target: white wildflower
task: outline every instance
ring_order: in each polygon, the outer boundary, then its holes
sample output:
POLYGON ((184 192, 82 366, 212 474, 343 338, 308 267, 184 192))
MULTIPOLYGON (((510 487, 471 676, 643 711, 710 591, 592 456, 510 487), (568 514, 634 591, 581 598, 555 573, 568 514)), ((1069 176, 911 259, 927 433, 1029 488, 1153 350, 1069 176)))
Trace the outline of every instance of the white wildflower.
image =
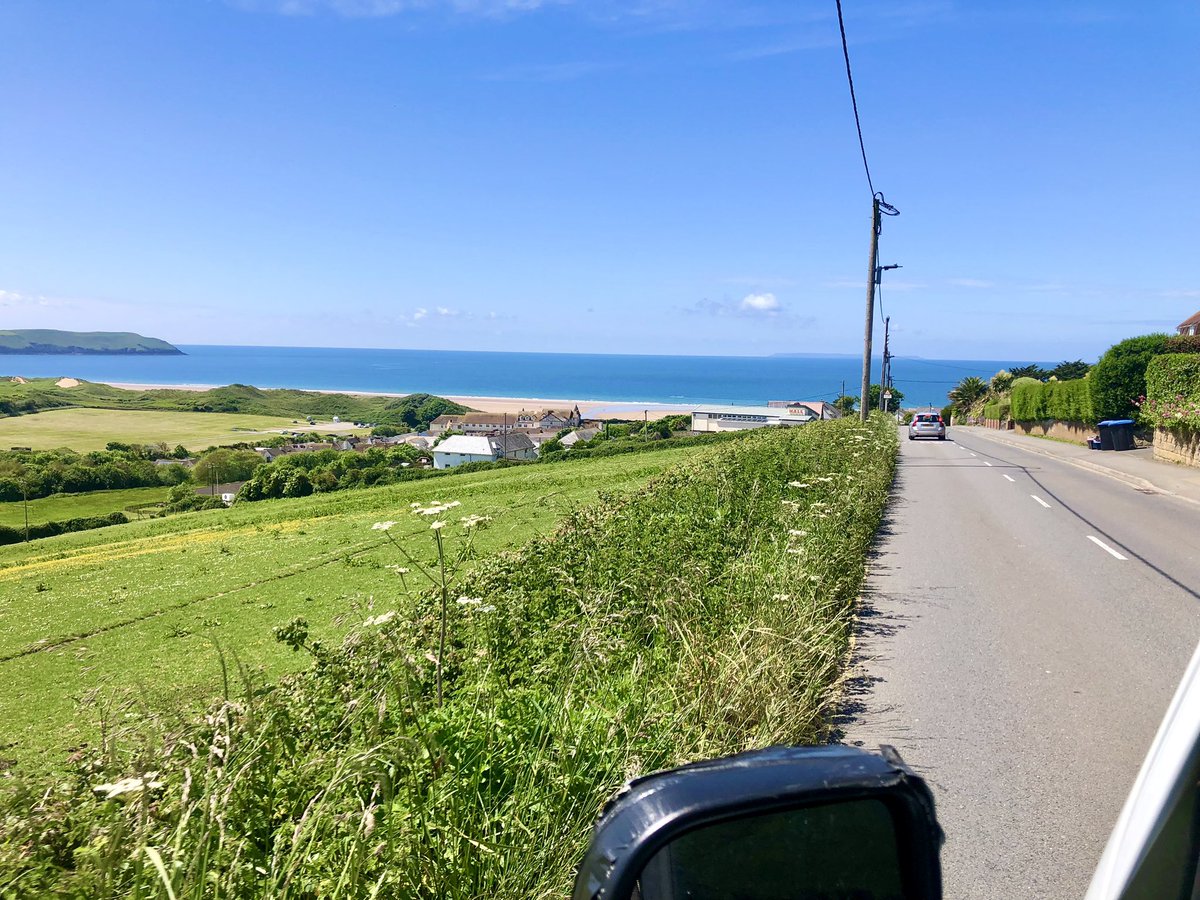
POLYGON ((416 509, 421 507, 421 503, 419 501, 415 501, 410 503, 410 508, 416 509))
POLYGON ((396 612, 393 610, 371 617, 364 622, 364 626, 376 626, 385 624, 395 618, 396 612))
POLYGON ((443 521, 435 521, 430 525, 430 529, 435 531, 444 528, 446 523, 443 521))
POLYGON ((104 799, 113 799, 126 794, 135 793, 144 790, 151 790, 163 787, 163 783, 156 780, 157 772, 149 772, 142 776, 137 776, 125 778, 112 783, 95 785, 92 791, 104 795, 104 799))
POLYGON ((374 530, 386 531, 395 526, 398 522, 389 520, 390 521, 383 521, 374 523, 371 527, 374 530))
POLYGON ((786 601, 791 599, 789 594, 780 593, 772 595, 772 600, 779 601, 786 601))
POLYGON ((491 516, 474 514, 472 515, 463 517, 459 520, 464 528, 471 528, 483 523, 491 521, 491 516))
POLYGON ((787 548, 787 553, 797 555, 804 553, 800 548, 787 548))
POLYGON ((796 529, 790 529, 788 533, 792 536, 800 537, 807 536, 808 532, 804 530, 796 529))
POLYGON ((491 604, 480 607, 480 612, 487 613, 494 612, 496 608, 494 605, 489 605, 491 604))
POLYGON ((397 565, 388 565, 384 567, 384 568, 392 571, 399 575, 409 574, 410 569, 397 565))
POLYGON ((799 488, 807 488, 811 486, 810 484, 798 481, 791 481, 788 483, 790 487, 799 488))
POLYGON ((464 596, 458 598, 456 602, 460 605, 467 606, 480 606, 483 602, 481 598, 475 598, 464 596))

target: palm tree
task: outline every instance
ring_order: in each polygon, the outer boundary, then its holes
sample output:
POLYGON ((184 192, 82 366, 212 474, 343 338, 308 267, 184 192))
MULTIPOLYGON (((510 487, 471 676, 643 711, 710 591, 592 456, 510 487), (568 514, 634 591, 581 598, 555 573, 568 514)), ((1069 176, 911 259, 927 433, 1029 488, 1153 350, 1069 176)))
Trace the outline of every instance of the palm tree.
POLYGON ((949 392, 948 397, 955 408, 964 413, 969 411, 972 406, 988 392, 988 384, 979 378, 974 376, 969 376, 961 380, 958 385, 949 392))

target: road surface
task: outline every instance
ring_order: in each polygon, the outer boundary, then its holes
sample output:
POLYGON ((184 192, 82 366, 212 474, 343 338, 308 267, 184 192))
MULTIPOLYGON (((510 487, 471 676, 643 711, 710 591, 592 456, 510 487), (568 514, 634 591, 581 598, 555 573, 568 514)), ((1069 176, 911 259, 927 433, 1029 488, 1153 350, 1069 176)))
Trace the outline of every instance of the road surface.
POLYGON ((1081 898, 1164 711, 1200 637, 1200 506, 1162 495, 1148 495, 1116 480, 953 427, 946 442, 903 440, 894 499, 871 566, 842 727, 844 741, 869 747, 890 743, 933 787, 946 837, 943 860, 946 898, 1081 898))

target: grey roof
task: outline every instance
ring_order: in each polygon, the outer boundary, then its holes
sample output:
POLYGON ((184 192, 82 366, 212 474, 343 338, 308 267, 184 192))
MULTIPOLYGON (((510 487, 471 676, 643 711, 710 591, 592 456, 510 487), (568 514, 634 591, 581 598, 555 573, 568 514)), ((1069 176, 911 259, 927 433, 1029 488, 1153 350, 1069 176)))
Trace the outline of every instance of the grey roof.
POLYGON ((510 433, 489 438, 497 452, 505 453, 517 451, 533 449, 535 445, 528 435, 521 433, 510 433))

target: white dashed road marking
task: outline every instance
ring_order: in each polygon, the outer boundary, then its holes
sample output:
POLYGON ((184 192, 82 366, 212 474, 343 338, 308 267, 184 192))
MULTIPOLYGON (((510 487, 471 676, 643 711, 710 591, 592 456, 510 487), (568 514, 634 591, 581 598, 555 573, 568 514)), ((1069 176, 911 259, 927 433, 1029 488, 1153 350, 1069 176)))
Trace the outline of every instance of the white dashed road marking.
POLYGON ((1036 495, 1031 494, 1030 497, 1043 507, 1046 508, 1050 508, 1050 504, 1049 504, 1036 495))
POLYGON ((1002 473, 1004 478, 1008 480, 1010 482, 1015 483, 1015 479, 1008 475, 1009 474, 1002 473))
POLYGON ((1099 539, 1092 535, 1088 535, 1088 539, 1100 547, 1118 560, 1127 560, 1127 557, 1118 552, 1099 539))

